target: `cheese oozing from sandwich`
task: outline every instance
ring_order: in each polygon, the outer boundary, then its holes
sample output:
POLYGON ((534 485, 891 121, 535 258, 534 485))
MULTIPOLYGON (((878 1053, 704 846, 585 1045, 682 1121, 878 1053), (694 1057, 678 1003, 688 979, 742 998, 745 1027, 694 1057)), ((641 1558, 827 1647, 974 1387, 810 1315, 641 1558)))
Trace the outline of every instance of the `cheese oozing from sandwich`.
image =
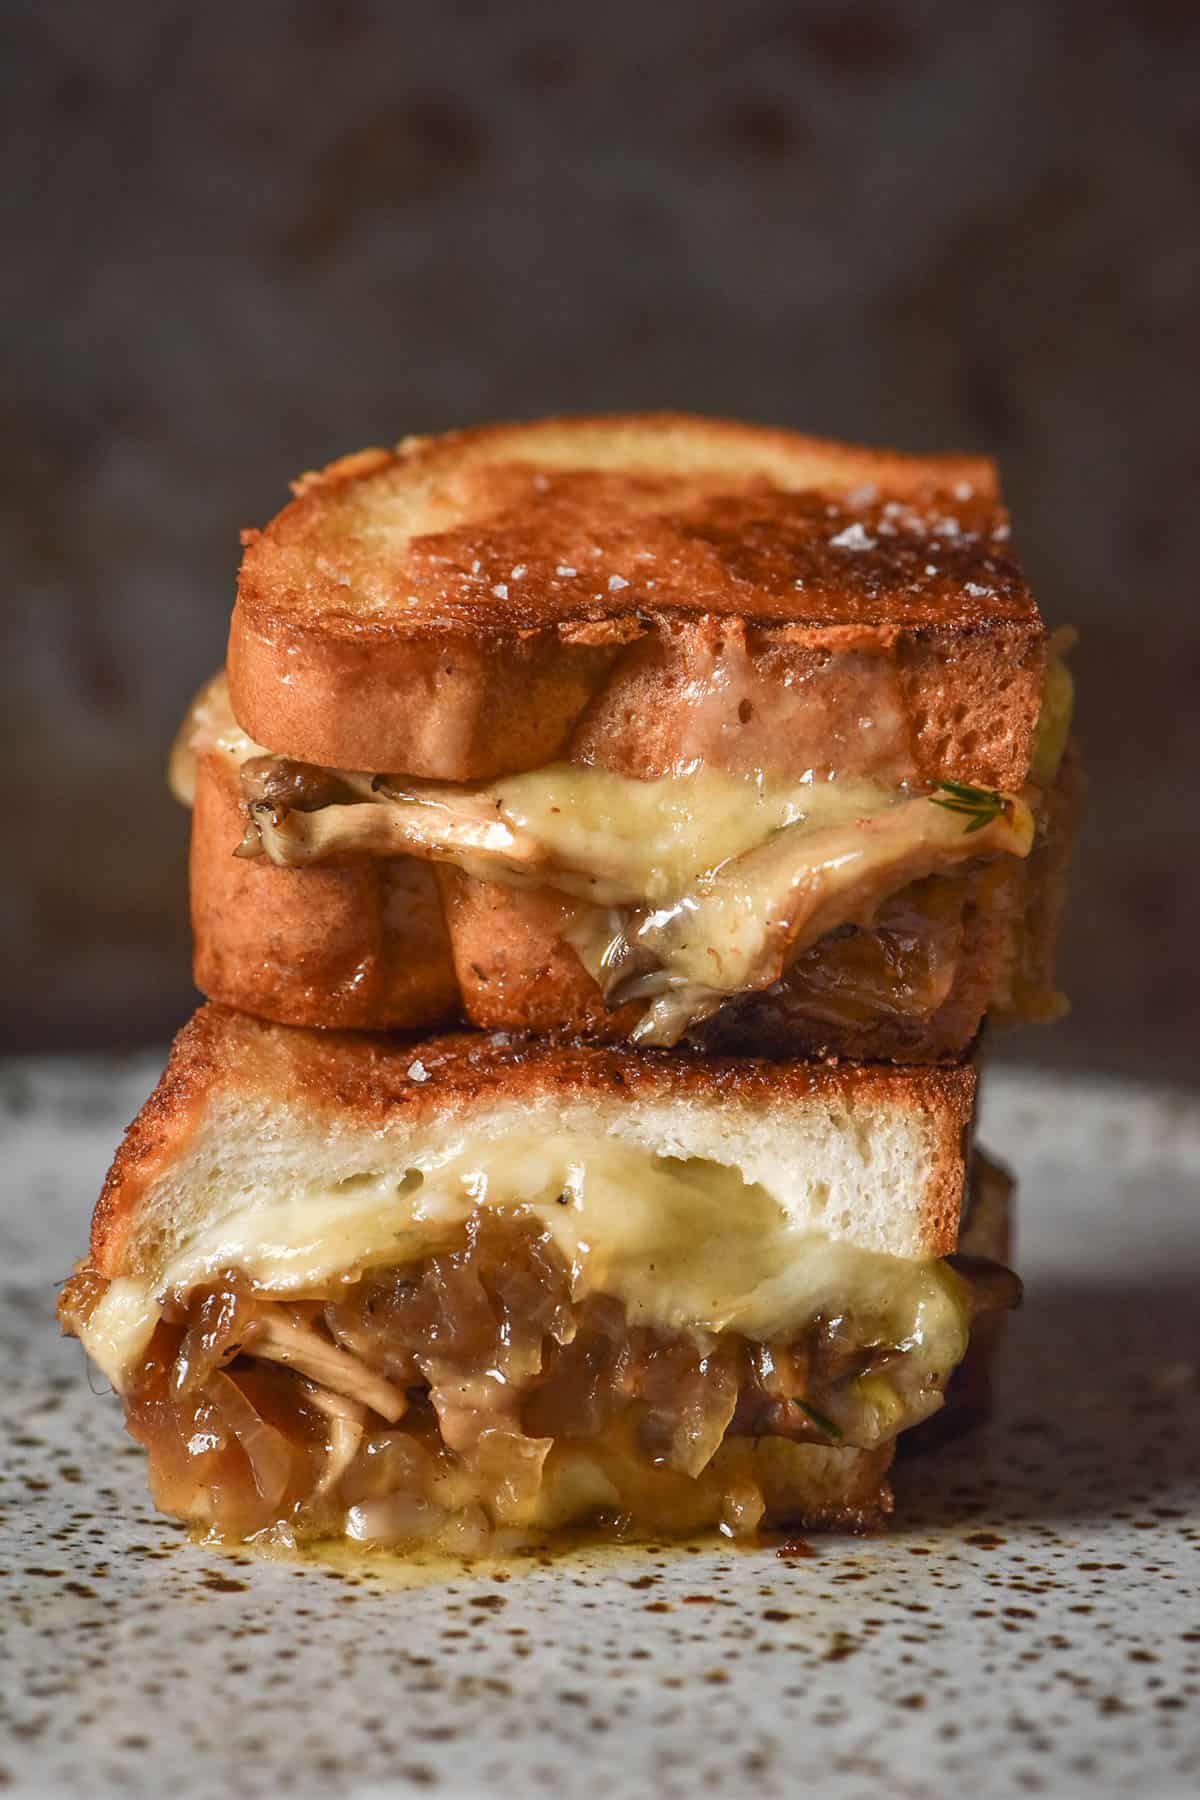
POLYGON ((250 822, 239 855, 264 855, 280 867, 300 867, 359 856, 411 856, 449 863, 479 880, 552 890, 564 899, 564 934, 612 1006, 639 1000, 646 1008, 632 1035, 636 1041, 669 1046, 733 995, 769 988, 799 955, 839 926, 869 926, 889 898, 920 880, 999 856, 1027 857, 1035 839, 1034 818, 1025 799, 957 785, 918 793, 865 779, 808 775, 792 782, 704 767, 645 782, 586 764, 560 763, 469 788, 390 775, 324 770, 271 755, 239 732, 220 677, 200 695, 171 756, 172 785, 181 799, 191 798, 196 752, 215 749, 239 766, 250 822))
POLYGON ((801 1207, 790 1207, 787 1196, 709 1158, 657 1156, 609 1138, 515 1131, 485 1145, 464 1141, 413 1160, 405 1169, 364 1167, 335 1183, 314 1179, 259 1186, 251 1204, 202 1211, 157 1268, 111 1281, 81 1332, 90 1355, 117 1388, 125 1385, 156 1325, 164 1296, 185 1294, 230 1269, 273 1294, 315 1297, 374 1268, 418 1263, 447 1245, 478 1207, 531 1217, 557 1247, 570 1271, 574 1298, 601 1292, 622 1302, 632 1324, 702 1333, 734 1331, 761 1342, 784 1341, 819 1316, 855 1315, 879 1341, 903 1347, 930 1369, 949 1372, 964 1351, 969 1313, 958 1276, 938 1258, 894 1256, 811 1227, 813 1206, 837 1216, 851 1202, 835 1183, 812 1182, 801 1207))
POLYGON ((93 1225, 92 1255, 62 1291, 59 1315, 117 1386, 161 1507, 232 1542, 277 1530, 385 1541, 486 1542, 493 1529, 548 1527, 601 1510, 647 1531, 721 1522, 744 1536, 767 1521, 876 1520, 886 1508, 885 1463, 897 1435, 937 1413, 977 1315, 1016 1303, 1015 1276, 955 1256, 973 1069, 874 1070, 646 1054, 461 1033, 414 1041, 289 1029, 209 1006, 182 1033, 162 1083, 117 1156, 93 1225))

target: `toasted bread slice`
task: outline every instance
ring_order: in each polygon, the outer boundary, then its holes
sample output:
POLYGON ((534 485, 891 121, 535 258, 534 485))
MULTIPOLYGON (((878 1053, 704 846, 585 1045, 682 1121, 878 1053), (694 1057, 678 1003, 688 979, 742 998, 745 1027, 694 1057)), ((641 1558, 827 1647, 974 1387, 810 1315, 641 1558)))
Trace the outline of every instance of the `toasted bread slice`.
POLYGON ((964 1352, 981 1290, 940 1259, 956 1245, 975 1071, 737 1061, 461 1035, 405 1042, 275 1027, 210 1005, 179 1036, 161 1084, 125 1137, 95 1214, 91 1258, 66 1289, 59 1311, 124 1396, 131 1429, 150 1448, 152 1485, 164 1508, 231 1539, 281 1529, 478 1550, 502 1530, 544 1531, 583 1518, 659 1533, 719 1524, 744 1537, 763 1524, 874 1525, 891 1509, 886 1474, 896 1433, 932 1414, 964 1352))
POLYGON ((243 1216, 289 1183, 331 1192, 374 1169, 388 1196, 415 1158, 436 1154, 468 1128, 501 1145, 512 1132, 611 1135, 654 1154, 712 1159, 774 1189, 789 1190, 789 1216, 878 1254, 910 1258, 938 1257, 954 1250, 963 1189, 962 1136, 971 1116, 976 1078, 971 1063, 924 1069, 828 1062, 773 1063, 464 1033, 409 1040, 281 1027, 209 1004, 178 1035, 163 1080, 125 1136, 96 1209, 91 1246, 92 1265, 105 1278, 134 1277, 154 1288, 177 1280, 193 1236, 243 1216))
POLYGON ((227 659, 234 710, 246 732, 273 751, 317 764, 460 781, 482 779, 571 756, 643 778, 695 764, 792 776, 836 762, 838 772, 1019 788, 1028 768, 1045 654, 1044 627, 1011 551, 992 464, 975 456, 904 457, 726 421, 653 413, 486 427, 348 457, 296 483, 296 498, 262 531, 247 532, 227 659))

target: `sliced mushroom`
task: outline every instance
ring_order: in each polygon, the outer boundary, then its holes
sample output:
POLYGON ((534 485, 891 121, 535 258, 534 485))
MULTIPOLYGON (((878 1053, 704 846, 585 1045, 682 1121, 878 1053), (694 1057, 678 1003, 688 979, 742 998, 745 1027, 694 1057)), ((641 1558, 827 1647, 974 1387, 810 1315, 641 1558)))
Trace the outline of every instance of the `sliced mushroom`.
POLYGON ((351 804, 333 804, 314 812, 284 809, 267 799, 252 803, 248 811, 264 852, 278 866, 302 866, 345 855, 412 856, 428 860, 449 861, 484 878, 544 880, 548 857, 535 837, 512 826, 499 812, 495 800, 449 788, 418 797, 374 798, 351 804))
POLYGON ((304 1383, 308 1397, 329 1422, 329 1445, 325 1463, 316 1490, 318 1494, 328 1493, 334 1488, 353 1460, 363 1440, 367 1406, 314 1383, 304 1383))
POLYGON ((398 1422, 408 1408, 406 1396, 355 1358, 329 1342, 285 1308, 274 1308, 255 1321, 245 1338, 245 1348, 251 1354, 295 1369, 321 1386, 364 1404, 392 1423, 398 1422))
POLYGON ((363 797, 364 780, 313 764, 266 754, 250 758, 240 765, 239 776, 243 793, 249 804, 268 802, 275 808, 311 813, 324 807, 345 805, 363 797))

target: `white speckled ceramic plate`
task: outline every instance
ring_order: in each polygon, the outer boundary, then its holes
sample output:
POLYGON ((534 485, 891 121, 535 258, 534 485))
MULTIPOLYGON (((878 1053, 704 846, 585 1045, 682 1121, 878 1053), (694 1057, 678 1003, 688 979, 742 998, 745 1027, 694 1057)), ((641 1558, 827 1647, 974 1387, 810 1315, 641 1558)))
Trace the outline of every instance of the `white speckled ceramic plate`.
POLYGON ((714 1546, 575 1555, 555 1566, 465 1574, 412 1590, 360 1570, 216 1558, 154 1515, 114 1400, 91 1394, 78 1345, 57 1339, 51 1293, 81 1248, 94 1195, 119 1130, 152 1085, 153 1066, 142 1062, 9 1065, 2 1078, 2 1312, 0 1617, 6 1630, 0 1784, 16 1795, 327 1796, 657 1796, 818 1794, 827 1800, 943 1795, 1196 1796, 1200 1778, 1200 1101, 1119 1086, 996 1070, 986 1102, 984 1139, 1021 1177, 1021 1257, 1029 1295, 1007 1343, 997 1418, 987 1429, 901 1471, 895 1529, 881 1539, 819 1538, 808 1560, 714 1546))

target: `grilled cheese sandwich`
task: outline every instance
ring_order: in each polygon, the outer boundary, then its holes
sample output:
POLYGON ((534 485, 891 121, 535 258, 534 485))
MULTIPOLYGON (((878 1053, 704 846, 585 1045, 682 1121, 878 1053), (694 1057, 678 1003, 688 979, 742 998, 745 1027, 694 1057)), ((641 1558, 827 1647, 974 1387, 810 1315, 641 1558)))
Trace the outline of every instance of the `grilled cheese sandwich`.
MULTIPOLYGON (((1051 919, 1024 870, 1069 726, 1070 689, 1014 556, 992 466, 975 458, 904 458, 721 421, 639 415, 482 429, 360 454, 300 481, 293 503, 246 543, 223 683, 206 690, 181 737, 174 784, 195 802, 191 871, 198 985, 212 997, 287 1023, 421 1029, 449 1020, 664 1045, 680 1041, 925 1061, 964 1053, 1010 968, 1023 916, 1051 919)), ((1046 1012, 1045 981, 1027 1010, 1046 1012)))
MULTIPOLYGON (((557 1476, 545 1495, 531 1464, 595 1462, 611 1487, 618 1442, 629 1491, 617 1484, 622 1510, 661 1463, 674 1479, 700 1480, 720 1452, 746 1477, 747 1437, 779 1439, 771 1457, 809 1448, 848 1457, 847 1479, 940 1406, 977 1314, 1014 1302, 1017 1287, 1004 1270, 954 1264, 973 1074, 742 1063, 454 1037, 407 1044, 268 1026, 209 1007, 181 1035, 162 1085, 129 1133, 98 1209, 91 1258, 65 1293, 61 1314, 124 1397, 132 1426, 149 1444, 155 1487, 171 1510, 235 1537, 250 1517, 291 1532, 348 1530, 363 1446, 379 1439, 399 1470, 407 1450, 387 1435, 416 1431, 425 1473, 374 1496, 430 1506, 430 1530, 451 1527, 440 1514, 481 1508, 489 1529, 536 1523, 563 1504, 557 1476), (255 1450, 266 1443, 288 1478, 267 1506, 255 1473, 255 1450), (328 1473, 346 1438, 331 1425, 352 1408, 360 1445, 336 1479, 328 1473), (467 1496, 446 1509, 431 1468, 467 1496), (504 1481, 517 1481, 521 1502, 503 1499, 504 1481)), ((804 1475, 793 1468, 789 1515, 805 1512, 804 1475)), ((713 1522, 723 1521, 726 1491, 711 1473, 713 1522)), ((781 1505, 760 1487, 755 1523, 781 1505)), ((888 1504, 881 1473, 871 1501, 877 1513, 888 1504)), ((825 1454, 818 1513, 830 1503, 825 1454)))

